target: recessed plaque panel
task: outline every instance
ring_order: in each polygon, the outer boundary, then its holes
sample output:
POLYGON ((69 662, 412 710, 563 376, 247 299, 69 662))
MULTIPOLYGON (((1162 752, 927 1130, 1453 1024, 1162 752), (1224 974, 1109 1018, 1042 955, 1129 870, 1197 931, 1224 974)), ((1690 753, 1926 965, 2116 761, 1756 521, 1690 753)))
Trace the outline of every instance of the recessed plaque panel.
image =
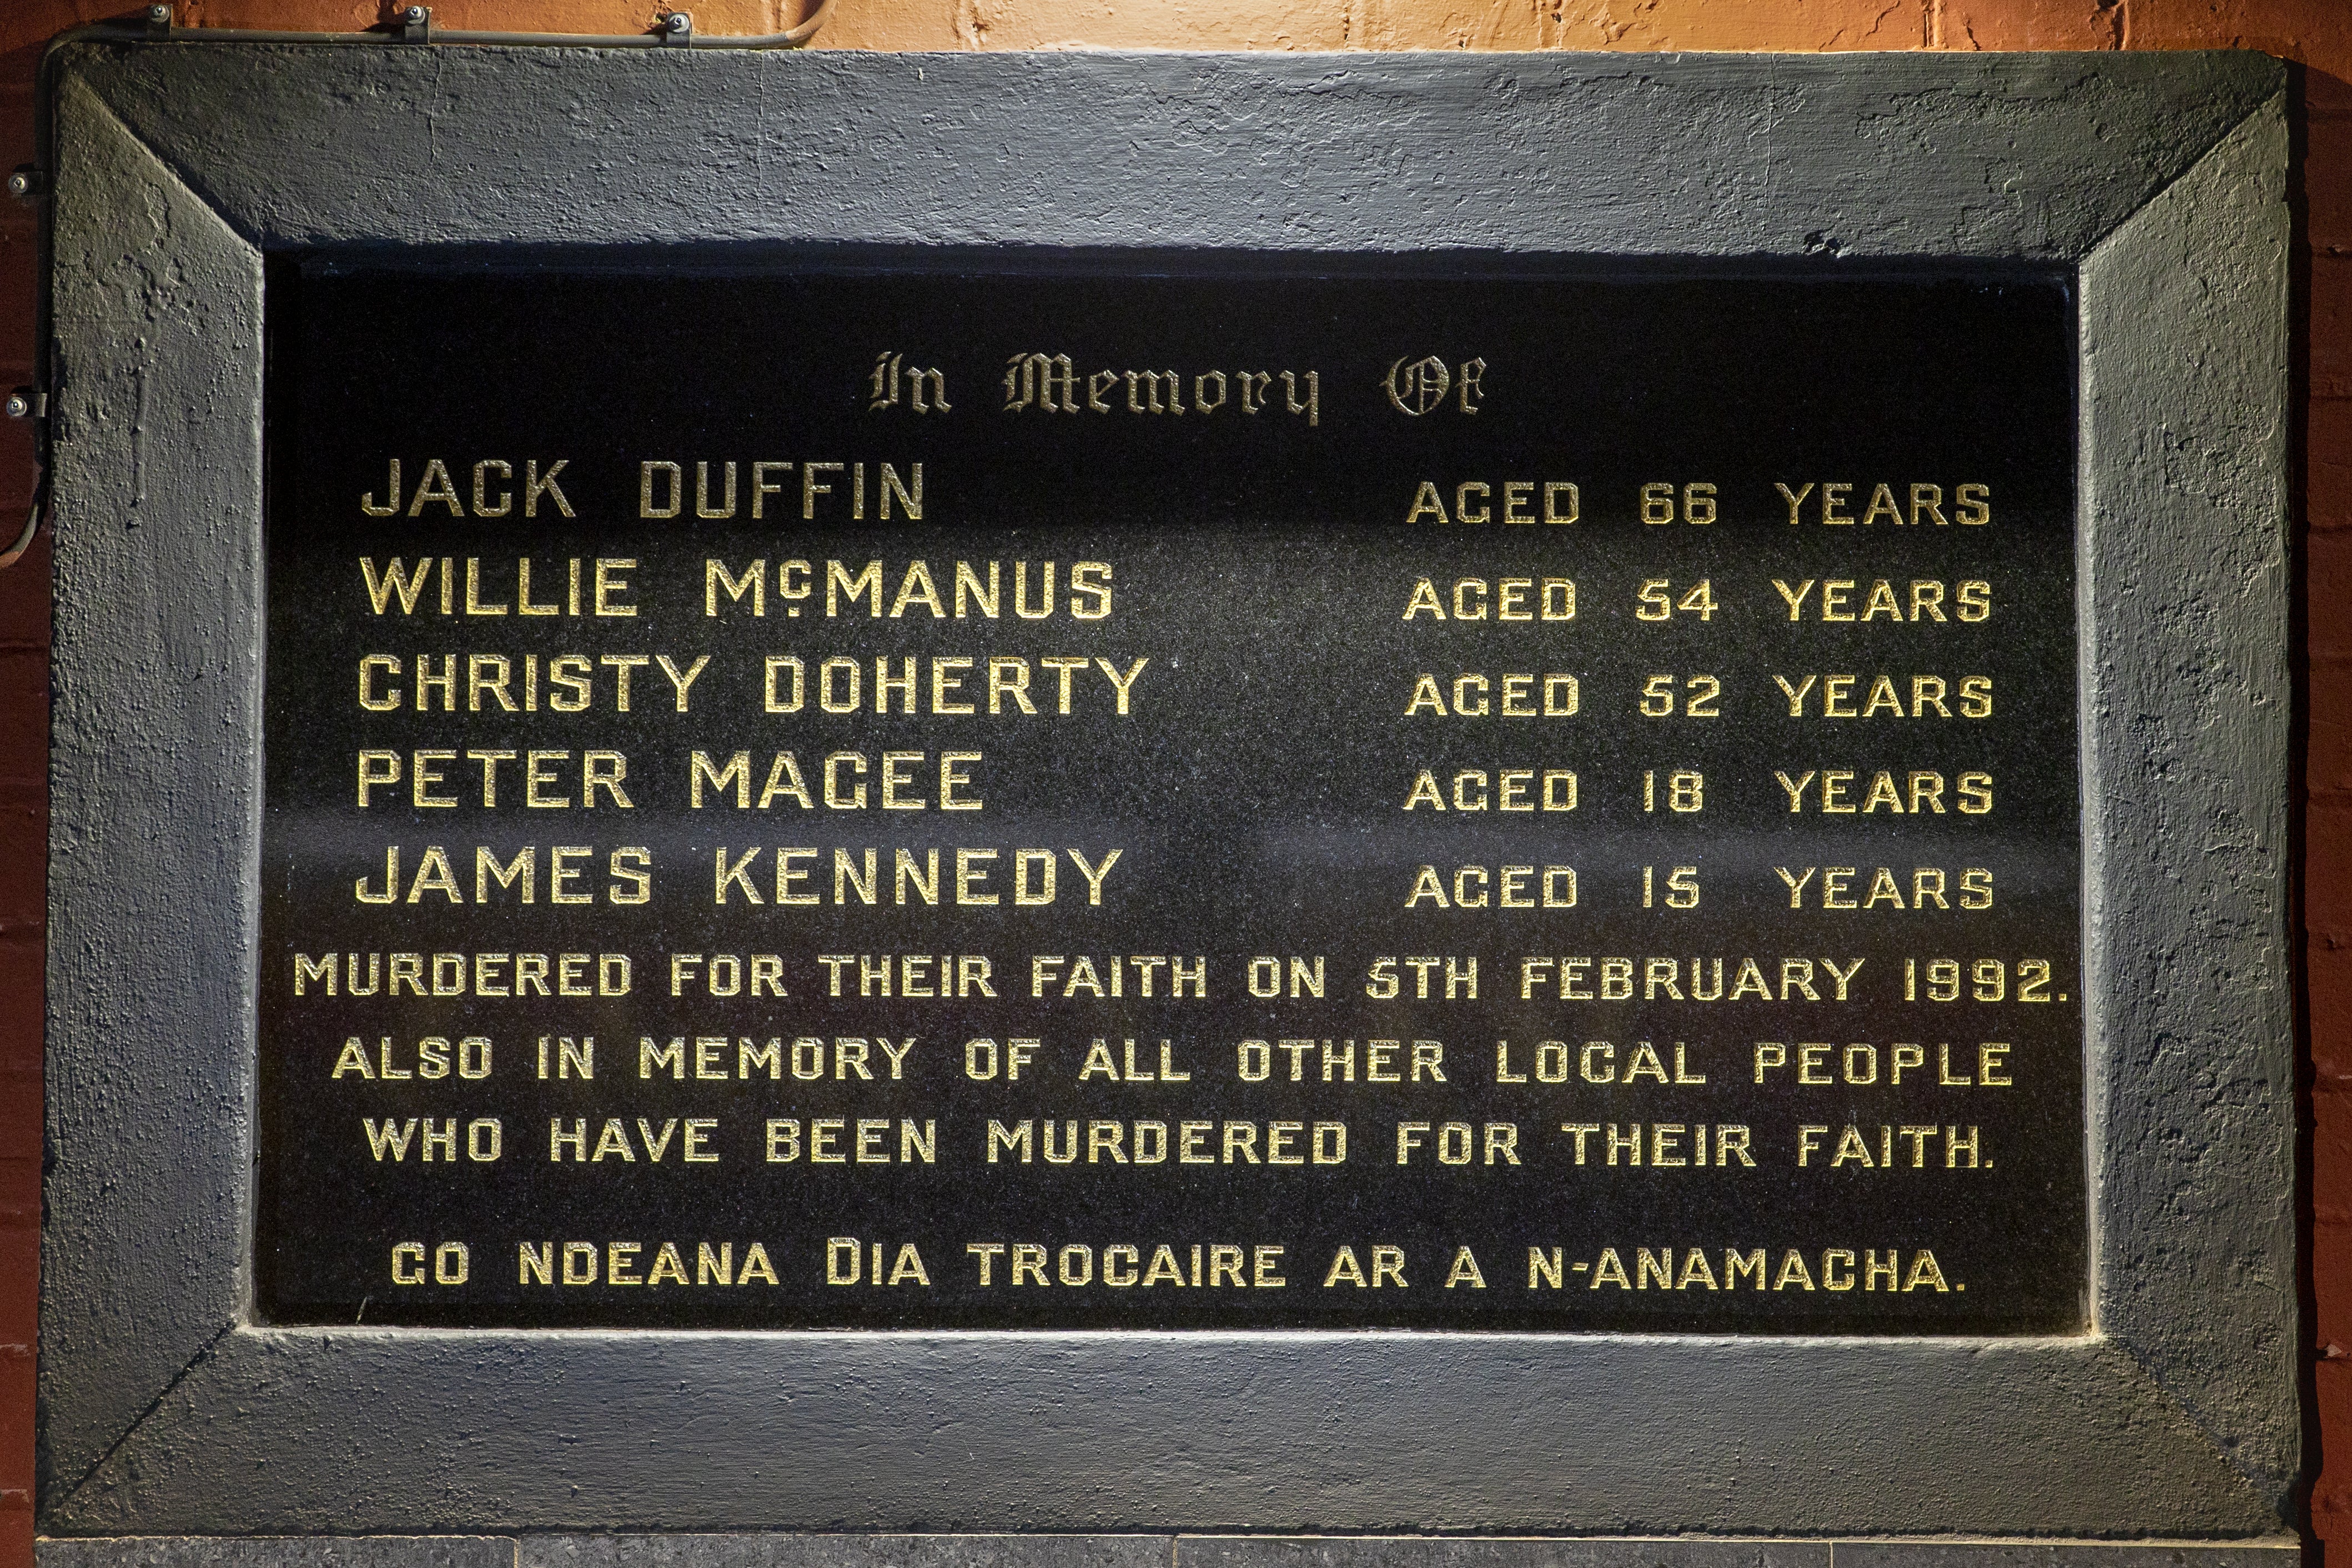
POLYGON ((2050 1332, 2082 1324, 2086 1276, 2075 658, 2074 299, 2045 274, 1254 274, 1250 271, 437 273, 311 265, 272 278, 258 1307, 276 1321, 788 1328, 1647 1330, 1848 1333, 2050 1332))

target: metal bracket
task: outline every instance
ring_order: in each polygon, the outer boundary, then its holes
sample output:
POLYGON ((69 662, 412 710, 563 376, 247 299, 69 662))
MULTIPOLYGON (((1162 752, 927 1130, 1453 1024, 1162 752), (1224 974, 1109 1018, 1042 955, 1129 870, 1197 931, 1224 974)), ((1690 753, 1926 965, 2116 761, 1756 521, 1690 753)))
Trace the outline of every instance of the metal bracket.
MULTIPOLYGON (((34 499, 23 527, 11 543, 0 548, 0 572, 15 566, 29 550, 47 509, 48 480, 46 429, 37 426, 35 433, 38 474, 34 499)), ((10 419, 45 421, 50 402, 47 393, 29 387, 20 387, 9 393, 0 409, 10 419)))
POLYGON ((657 29, 662 44, 669 46, 690 46, 694 38, 694 22, 691 13, 684 10, 675 10, 664 14, 660 19, 657 29))
POLYGON ((430 43, 432 16, 430 6, 420 4, 410 4, 402 10, 395 23, 394 35, 397 41, 413 44, 430 43))

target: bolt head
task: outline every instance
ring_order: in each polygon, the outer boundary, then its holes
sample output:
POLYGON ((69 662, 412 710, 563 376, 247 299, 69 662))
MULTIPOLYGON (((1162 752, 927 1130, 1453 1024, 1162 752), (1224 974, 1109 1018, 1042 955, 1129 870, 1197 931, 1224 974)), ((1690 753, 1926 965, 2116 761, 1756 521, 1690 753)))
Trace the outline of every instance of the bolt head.
POLYGON ((428 18, 429 14, 426 7, 421 5, 410 5, 403 14, 406 22, 413 25, 424 24, 428 18))
POLYGON ((11 393, 6 398, 4 405, 6 416, 15 419, 28 418, 32 412, 31 400, 25 393, 11 393))
POLYGON ((32 194, 33 183, 30 175, 20 172, 9 174, 6 181, 6 190, 11 196, 22 199, 32 194))
POLYGON ((692 28, 691 14, 684 11, 673 11, 664 17, 665 30, 675 33, 690 32, 692 28))
POLYGON ((172 7, 167 4, 152 4, 147 8, 147 16, 151 22, 168 22, 172 16, 172 7))

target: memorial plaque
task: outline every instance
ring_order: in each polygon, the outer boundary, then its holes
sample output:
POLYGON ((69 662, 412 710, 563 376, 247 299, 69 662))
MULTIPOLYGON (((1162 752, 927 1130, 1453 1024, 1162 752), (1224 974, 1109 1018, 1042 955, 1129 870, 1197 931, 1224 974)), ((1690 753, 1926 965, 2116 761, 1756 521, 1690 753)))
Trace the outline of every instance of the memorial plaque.
POLYGON ((38 1517, 52 1537, 488 1536, 484 1556, 556 1559, 1423 1562, 1454 1554, 1820 1567, 1857 1549, 2097 1556, 2189 1542, 2283 1559, 2302 1509, 2288 888, 2287 78, 2256 56, 1728 57, 755 53, 687 35, 545 50, 425 24, 398 45, 102 27, 48 56, 53 352, 45 367, 57 563, 38 1517))
POLYGON ((272 277, 262 1010, 261 1309, 281 1321, 1042 1328, 1340 1327, 2040 1333, 2080 1325, 2085 1300, 2071 286, 2053 273, 1321 272, 1299 266, 1193 276, 1096 271, 472 274, 289 264, 272 277))

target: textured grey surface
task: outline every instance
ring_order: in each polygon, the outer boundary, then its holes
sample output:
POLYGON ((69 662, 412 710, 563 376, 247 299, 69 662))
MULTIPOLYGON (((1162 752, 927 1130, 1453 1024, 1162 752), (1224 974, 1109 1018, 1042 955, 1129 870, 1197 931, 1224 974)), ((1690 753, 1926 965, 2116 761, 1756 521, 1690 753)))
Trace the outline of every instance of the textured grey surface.
POLYGON ((1144 1535, 755 1534, 524 1535, 516 1541, 516 1568, 1171 1568, 1172 1542, 1167 1537, 1144 1535))
POLYGON ((2275 1538, 2291 1512, 2297 1457, 2284 962, 2284 161, 2279 66, 2248 56, 1675 59, 1630 57, 799 57, 174 44, 67 46, 58 130, 58 629, 39 1519, 51 1533, 787 1530, 1273 1531, 2275 1538), (263 1330, 242 1324, 257 697, 259 246, 612 245, 652 237, 711 248, 758 243, 1505 250, 2088 260, 2084 267, 2086 768, 2099 1335, 2020 1341, 1373 1334, 729 1334, 263 1330))
POLYGON ((41 1541, 37 1551, 37 1568, 2294 1568, 2302 1550, 2292 1539, 2243 1544, 1938 1542, 1462 1537, 1271 1537, 1128 1535, 576 1534, 513 1537, 115 1538, 41 1541))
POLYGON ((992 55, 224 47, 180 43, 77 48, 71 66, 247 237, 259 245, 702 242, 1559 251, 1617 254, 2075 257, 2095 243, 2281 87, 2277 62, 2252 54, 1834 57, 1581 55, 992 55), (283 152, 304 150, 304 178, 288 179, 283 152))
POLYGON ((56 330, 54 565, 47 1112, 41 1359, 53 1382, 40 1406, 39 1464, 52 1477, 79 1478, 227 1326, 243 1300, 259 781, 260 259, 123 131, 90 89, 65 84, 57 128, 72 174, 54 206, 56 330))
POLYGON ((1388 1538, 1208 1536, 1179 1538, 1173 1568, 1832 1568, 1832 1545, 1822 1541, 1761 1541, 1391 1537, 1388 1538))
POLYGON ((515 1568, 517 1545, 512 1540, 481 1536, 268 1537, 148 1537, 78 1540, 47 1539, 37 1542, 35 1559, 37 1568, 515 1568))
POLYGON ((232 1334, 145 1417, 134 1440, 48 1512, 47 1530, 89 1534, 166 1527, 240 1530, 479 1529, 489 1520, 553 1530, 621 1528, 1178 1530, 1284 1520, 1361 1530, 1548 1532, 1568 1520, 1610 1534, 1676 1529, 1748 1534, 1764 1517, 1792 1531, 1901 1532, 1963 1523, 2001 1533, 2125 1534, 2158 1520, 2171 1535, 2261 1535, 2277 1530, 2273 1510, 2125 1352, 2095 1341, 1884 1341, 1431 1335, 951 1335, 336 1332, 255 1330, 232 1334), (1694 1434, 1678 1446, 1631 1440, 1664 1424, 1694 1434), (1885 1444, 1903 1459, 1856 1464, 1885 1444))
POLYGON ((2111 236, 2083 263, 2080 596, 2084 608, 2084 920, 2097 1321, 2268 1492, 2284 1490, 2298 1465, 2298 1411, 2276 1394, 2297 1377, 2293 1052, 2285 887, 2290 733, 2286 452, 2287 320, 2277 281, 2286 267, 2284 105, 2275 102, 2242 123, 2205 161, 2111 236))
POLYGON ((2293 1568, 2304 1560, 2300 1542, 2287 1539, 2268 1543, 2217 1546, 2177 1543, 2140 1544, 1910 1542, 1839 1542, 1836 1568, 2293 1568))

